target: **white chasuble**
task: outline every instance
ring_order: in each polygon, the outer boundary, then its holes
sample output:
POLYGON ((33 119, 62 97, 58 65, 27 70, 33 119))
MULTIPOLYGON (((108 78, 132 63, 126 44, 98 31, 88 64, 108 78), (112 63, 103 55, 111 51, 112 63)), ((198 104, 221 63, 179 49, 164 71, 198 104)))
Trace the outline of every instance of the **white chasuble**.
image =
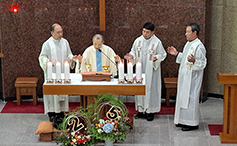
MULTIPOLYGON (((115 62, 115 58, 114 58, 116 55, 112 48, 108 46, 103 44, 101 48, 100 48, 102 52, 101 51, 102 66, 109 66, 110 68, 110 73, 115 74, 117 74, 116 64, 115 62), (105 54, 109 57, 107 57, 103 54, 105 54)), ((97 71, 96 54, 96 50, 92 44, 91 46, 87 48, 84 52, 82 56, 83 56, 81 64, 81 71, 82 73, 87 71, 86 66, 86 64, 90 64, 91 66, 90 71, 98 72, 97 71)), ((79 67, 78 67, 77 66, 75 72, 80 72, 78 71, 79 67)))
POLYGON ((141 95, 136 96, 135 99, 136 108, 139 112, 143 112, 152 113, 159 112, 161 107, 161 71, 160 64, 166 57, 166 53, 160 40, 154 35, 150 38, 146 40, 142 35, 136 39, 133 44, 133 46, 130 52, 131 55, 133 55, 134 63, 135 64, 137 58, 140 58, 142 61, 142 73, 145 73, 145 86, 146 84, 145 96, 141 95), (158 58, 157 59, 154 63, 152 59, 150 61, 150 56, 158 58), (151 55, 150 52, 154 52, 151 55))
POLYGON ((174 123, 177 124, 182 124, 186 125, 195 126, 199 124, 199 98, 203 75, 203 71, 206 65, 206 51, 204 46, 201 41, 197 38, 191 42, 187 42, 184 47, 183 53, 179 53, 176 60, 177 63, 180 63, 178 79, 177 95, 176 99, 175 116, 174 123), (188 62, 187 57, 192 54, 195 58, 195 63, 188 62))

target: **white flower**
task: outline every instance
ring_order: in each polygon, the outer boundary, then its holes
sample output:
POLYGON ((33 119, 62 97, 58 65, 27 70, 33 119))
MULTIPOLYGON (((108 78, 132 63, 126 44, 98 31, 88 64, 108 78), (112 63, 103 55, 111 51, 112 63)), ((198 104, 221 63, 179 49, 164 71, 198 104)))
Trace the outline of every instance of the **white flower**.
POLYGON ((71 132, 71 135, 74 136, 75 136, 75 132, 71 132))
POLYGON ((78 139, 81 139, 81 136, 79 134, 78 139))
POLYGON ((90 137, 90 135, 87 135, 86 138, 89 139, 90 137))
POLYGON ((102 133, 104 131, 102 129, 98 129, 98 133, 102 133))
POLYGON ((104 124, 105 124, 105 122, 102 118, 101 120, 100 118, 99 123, 104 124))
POLYGON ((71 140, 75 143, 76 141, 76 139, 71 140))
POLYGON ((121 118, 121 116, 116 117, 118 118, 119 121, 121 118))

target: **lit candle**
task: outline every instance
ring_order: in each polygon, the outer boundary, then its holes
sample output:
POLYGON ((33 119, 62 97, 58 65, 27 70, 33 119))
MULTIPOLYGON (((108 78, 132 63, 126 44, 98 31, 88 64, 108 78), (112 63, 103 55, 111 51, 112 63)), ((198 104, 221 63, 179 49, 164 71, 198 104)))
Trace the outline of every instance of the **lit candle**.
POLYGON ((49 61, 47 63, 47 79, 52 79, 52 63, 53 62, 49 61))
POLYGON ((70 79, 70 73, 69 62, 67 59, 64 64, 64 79, 70 79))
POLYGON ((137 61, 136 66, 136 79, 141 79, 142 77, 141 64, 141 62, 139 61, 137 61))
POLYGON ((61 64, 58 60, 56 63, 56 79, 59 79, 57 80, 61 79, 61 64))
POLYGON ((133 79, 133 67, 132 62, 129 61, 127 65, 127 79, 133 79))
POLYGON ((118 65, 119 77, 119 79, 124 79, 124 64, 121 60, 118 65))

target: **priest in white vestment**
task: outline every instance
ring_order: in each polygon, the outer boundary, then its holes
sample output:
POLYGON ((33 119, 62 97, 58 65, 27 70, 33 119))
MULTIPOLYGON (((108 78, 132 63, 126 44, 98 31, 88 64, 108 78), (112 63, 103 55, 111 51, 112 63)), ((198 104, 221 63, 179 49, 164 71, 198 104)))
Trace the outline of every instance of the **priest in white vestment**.
POLYGON ((142 65, 142 71, 145 75, 145 83, 146 85, 145 96, 141 95, 137 96, 135 96, 135 102, 136 110, 138 110, 138 114, 135 116, 138 118, 146 118, 148 122, 154 119, 154 113, 159 112, 161 108, 161 62, 165 59, 167 54, 163 47, 162 43, 159 38, 156 37, 154 33, 154 24, 150 22, 148 22, 143 25, 142 35, 135 40, 132 47, 130 52, 123 57, 126 59, 133 59, 135 64, 136 59, 141 59, 142 65))
POLYGON ((175 113, 174 122, 177 127, 182 127, 182 131, 188 131, 198 129, 199 125, 199 102, 200 92, 202 84, 204 68, 206 67, 207 60, 206 57, 206 50, 202 42, 198 38, 200 28, 197 23, 191 23, 186 27, 186 31, 185 35, 187 40, 187 42, 184 47, 183 52, 178 52, 177 49, 172 46, 167 48, 168 53, 176 56, 176 62, 180 64, 178 78, 177 94, 176 101, 175 113))
POLYGON ((79 70, 81 69, 82 74, 84 72, 92 71, 96 72, 103 71, 103 66, 109 66, 109 72, 114 75, 118 74, 117 73, 116 61, 117 56, 111 47, 108 46, 104 44, 104 39, 102 35, 98 34, 95 34, 92 39, 93 45, 92 45, 85 50, 82 56, 81 64, 81 68, 80 66, 80 62, 78 59, 75 71, 77 73, 81 72, 79 70), (86 65, 90 65, 90 67, 86 69, 86 65))
MULTIPOLYGON (((70 48, 69 43, 66 39, 63 38, 63 31, 62 27, 58 24, 54 23, 51 27, 51 37, 43 43, 41 52, 39 56, 39 63, 41 67, 44 72, 44 78, 46 81, 47 77, 47 64, 48 60, 52 60, 53 65, 52 70, 53 73, 56 73, 56 66, 55 61, 60 59, 61 63, 61 73, 65 72, 64 71, 64 60, 69 58, 70 62, 70 67, 73 69, 75 65, 75 61, 77 60, 77 55, 73 56, 70 48)), ((61 114, 65 111, 69 111, 69 106, 68 95, 44 95, 44 110, 45 114, 49 114, 49 118, 55 118, 59 112, 61 114)), ((49 119, 52 121, 54 119, 49 119)))

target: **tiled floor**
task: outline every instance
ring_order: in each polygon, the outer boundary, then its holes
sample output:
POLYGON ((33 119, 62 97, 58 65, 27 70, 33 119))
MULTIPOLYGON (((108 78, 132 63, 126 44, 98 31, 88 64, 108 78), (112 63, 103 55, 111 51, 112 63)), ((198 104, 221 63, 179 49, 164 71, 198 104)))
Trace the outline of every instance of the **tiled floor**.
MULTIPOLYGON (((123 142, 118 142, 114 144, 115 146, 119 145, 120 146, 233 146, 237 146, 237 144, 221 144, 219 136, 211 136, 208 129, 208 124, 222 124, 223 110, 223 99, 213 98, 210 97, 206 102, 200 104, 200 125, 198 130, 187 132, 183 132, 180 128, 176 128, 173 123, 174 115, 155 115, 154 121, 150 122, 140 119, 134 121, 134 130, 128 134, 126 140, 123 142)), ((54 142, 39 142, 39 135, 34 134, 38 126, 39 122, 48 120, 47 116, 43 114, 0 114, 0 146, 54 146, 58 145, 54 142)), ((0 110, 4 107, 5 103, 2 101, 0 101, 0 110)), ((105 145, 101 143, 96 145, 105 145)))

